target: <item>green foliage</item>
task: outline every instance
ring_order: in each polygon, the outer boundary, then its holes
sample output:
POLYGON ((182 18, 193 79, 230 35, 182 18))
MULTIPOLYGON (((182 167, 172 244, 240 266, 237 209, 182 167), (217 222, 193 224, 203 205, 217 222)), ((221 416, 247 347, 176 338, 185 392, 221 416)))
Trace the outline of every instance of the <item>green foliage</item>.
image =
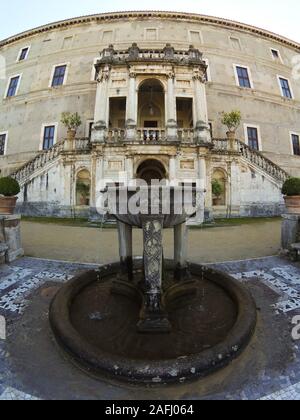
POLYGON ((89 195, 90 191, 90 186, 82 182, 77 182, 76 187, 77 192, 85 196, 89 195))
POLYGON ((282 189, 282 193, 287 196, 293 196, 300 195, 300 178, 289 178, 284 184, 282 189))
POLYGON ((240 125, 241 124, 242 116, 241 112, 237 110, 234 110, 229 113, 227 113, 223 112, 222 115, 222 121, 221 119, 222 124, 226 126, 227 127, 229 132, 233 132, 237 130, 237 129, 240 125))
POLYGON ((223 191, 223 187, 218 180, 213 180, 212 183, 212 192, 214 196, 219 197, 222 195, 223 191))
POLYGON ((6 197, 13 197, 19 194, 20 190, 20 188, 19 184, 14 178, 8 177, 2 177, 4 178, 0 178, 0 195, 2 195, 6 197))
POLYGON ((81 118, 77 112, 73 114, 69 112, 63 112, 61 117, 61 121, 68 130, 76 130, 82 125, 82 121, 81 118))

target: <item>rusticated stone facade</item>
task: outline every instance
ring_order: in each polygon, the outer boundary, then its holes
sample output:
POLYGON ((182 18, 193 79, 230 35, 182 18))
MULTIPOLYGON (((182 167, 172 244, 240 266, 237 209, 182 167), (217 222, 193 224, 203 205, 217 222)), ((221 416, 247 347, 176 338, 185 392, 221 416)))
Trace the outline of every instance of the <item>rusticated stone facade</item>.
POLYGON ((299 44, 260 29, 221 19, 181 13, 134 12, 89 16, 52 24, 0 41, 0 53, 6 61, 6 77, 0 80, 0 174, 15 173, 22 186, 19 202, 23 213, 61 215, 88 214, 95 209, 99 182, 105 178, 120 182, 124 178, 131 180, 138 177, 149 178, 155 174, 174 183, 200 181, 207 191, 206 204, 207 214, 239 216, 273 215, 282 212, 281 184, 288 174, 300 175, 300 158, 298 154, 297 137, 300 143, 300 81, 293 72, 292 59, 300 50, 299 44), (238 140, 230 144, 225 140, 226 130, 221 123, 221 112, 239 108, 242 114, 242 123, 236 134, 238 140), (78 112, 83 121, 74 142, 64 141, 66 130, 60 122, 63 111, 78 112), (215 178, 223 187, 222 197, 214 197, 211 185, 215 178))

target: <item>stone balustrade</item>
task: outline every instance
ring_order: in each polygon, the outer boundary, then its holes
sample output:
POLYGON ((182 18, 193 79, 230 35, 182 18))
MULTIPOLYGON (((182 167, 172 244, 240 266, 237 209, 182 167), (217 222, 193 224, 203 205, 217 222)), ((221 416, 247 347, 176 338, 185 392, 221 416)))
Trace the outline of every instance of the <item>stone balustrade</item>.
POLYGON ((89 138, 79 138, 72 140, 63 140, 57 143, 51 148, 47 150, 41 152, 15 172, 11 175, 20 183, 18 184, 23 185, 30 177, 33 173, 42 168, 48 163, 53 161, 60 155, 65 152, 80 152, 89 151, 91 144, 89 138))
POLYGON ((102 64, 119 64, 131 62, 150 61, 166 61, 176 63, 177 65, 196 64, 206 66, 206 64, 203 60, 203 54, 197 49, 192 46, 190 46, 189 50, 175 50, 169 43, 162 49, 140 49, 135 42, 129 49, 116 51, 112 45, 105 49, 100 54, 100 58, 96 64, 96 68, 102 64))
POLYGON ((279 181, 284 182, 289 176, 285 171, 258 151, 250 148, 247 144, 239 140, 234 140, 234 148, 230 147, 230 142, 226 139, 213 139, 213 152, 221 154, 224 153, 238 153, 242 155, 248 161, 261 169, 269 175, 279 181))

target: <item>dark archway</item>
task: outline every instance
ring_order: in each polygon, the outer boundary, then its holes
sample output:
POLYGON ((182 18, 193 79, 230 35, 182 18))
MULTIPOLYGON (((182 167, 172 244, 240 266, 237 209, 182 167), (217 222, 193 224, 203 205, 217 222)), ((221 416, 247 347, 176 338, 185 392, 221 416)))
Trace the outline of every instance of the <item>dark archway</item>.
POLYGON ((137 173, 137 177, 138 179, 142 179, 148 183, 150 185, 152 180, 158 180, 160 181, 167 178, 166 170, 162 163, 159 161, 154 159, 150 159, 145 161, 138 167, 137 173))

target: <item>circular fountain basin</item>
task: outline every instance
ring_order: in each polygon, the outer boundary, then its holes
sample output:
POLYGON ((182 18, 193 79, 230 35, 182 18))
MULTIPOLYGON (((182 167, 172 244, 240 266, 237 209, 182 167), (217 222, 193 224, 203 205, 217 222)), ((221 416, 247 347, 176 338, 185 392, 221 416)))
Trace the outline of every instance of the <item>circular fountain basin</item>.
POLYGON ((190 265, 189 270, 191 274, 188 282, 183 285, 174 281, 174 264, 170 261, 166 262, 164 294, 165 303, 172 325, 172 332, 168 334, 139 334, 136 328, 143 295, 138 287, 143 275, 142 263, 135 261, 134 270, 134 279, 133 283, 117 281, 120 264, 114 264, 79 275, 61 288, 52 303, 50 310, 50 323, 57 342, 75 364, 92 375, 101 378, 114 378, 118 380, 142 384, 156 384, 179 383, 203 377, 225 366, 241 354, 249 342, 254 332, 256 324, 256 306, 249 292, 238 282, 226 274, 198 265, 190 265))
POLYGON ((152 186, 130 187, 109 187, 107 191, 112 203, 116 203, 109 209, 109 213, 114 216, 120 221, 126 224, 137 227, 142 228, 143 220, 143 216, 159 216, 163 217, 163 228, 170 228, 182 224, 192 217, 202 208, 204 213, 204 190, 194 187, 185 186, 184 189, 180 187, 160 186, 158 189, 152 186), (135 209, 135 202, 138 202, 139 210, 135 209))

